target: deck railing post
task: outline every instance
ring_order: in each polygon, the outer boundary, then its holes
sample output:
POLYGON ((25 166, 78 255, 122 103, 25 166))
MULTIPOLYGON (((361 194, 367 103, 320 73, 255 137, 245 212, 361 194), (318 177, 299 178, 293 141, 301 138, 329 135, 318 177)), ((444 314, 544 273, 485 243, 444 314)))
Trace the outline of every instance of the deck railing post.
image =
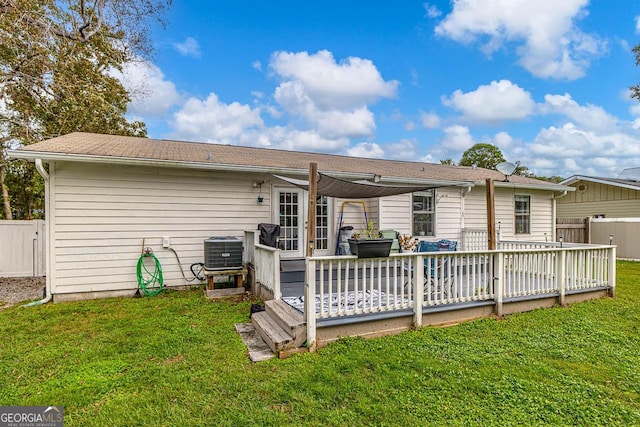
POLYGON ((557 258, 557 265, 556 269, 557 275, 557 287, 559 294, 559 303, 562 307, 566 305, 565 299, 566 299, 566 250, 560 248, 557 258))
POLYGON ((612 246, 609 250, 608 269, 608 278, 609 294, 611 297, 615 297, 616 279, 616 246, 612 246))
POLYGON ((274 299, 279 299, 282 297, 281 290, 280 266, 280 250, 276 250, 274 253, 273 262, 273 281, 274 279, 273 287, 274 299))
POLYGON ((307 336, 307 346, 310 351, 315 351, 317 346, 316 339, 316 309, 315 305, 316 295, 316 262, 310 258, 306 258, 305 263, 305 285, 304 308, 304 316, 306 324, 307 336))
POLYGON ((499 252, 493 251, 493 262, 491 263, 492 267, 492 276, 495 286, 494 294, 495 302, 495 314, 499 317, 503 317, 503 306, 504 284, 505 277, 504 258, 504 252, 500 251, 499 252))
POLYGON ((417 255, 414 260, 414 273, 413 281, 409 281, 414 288, 413 291, 413 310, 414 314, 413 325, 416 329, 422 327, 422 310, 424 302, 424 260, 422 255, 417 255))

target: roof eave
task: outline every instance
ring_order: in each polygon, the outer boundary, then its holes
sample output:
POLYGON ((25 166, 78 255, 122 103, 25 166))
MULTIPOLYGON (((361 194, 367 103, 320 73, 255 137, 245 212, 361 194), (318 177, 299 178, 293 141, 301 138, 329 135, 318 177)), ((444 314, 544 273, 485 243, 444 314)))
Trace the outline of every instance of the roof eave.
POLYGON ((558 192, 563 191, 576 191, 576 188, 559 184, 551 183, 546 184, 541 181, 541 184, 527 183, 519 183, 500 181, 494 181, 494 185, 497 187, 506 188, 512 188, 532 190, 537 190, 554 191, 558 192))
POLYGON ((605 179, 594 177, 578 175, 575 175, 561 182, 561 184, 568 185, 572 184, 579 181, 586 181, 591 182, 618 187, 625 188, 633 190, 640 191, 640 182, 638 185, 628 184, 617 182, 612 181, 605 179))

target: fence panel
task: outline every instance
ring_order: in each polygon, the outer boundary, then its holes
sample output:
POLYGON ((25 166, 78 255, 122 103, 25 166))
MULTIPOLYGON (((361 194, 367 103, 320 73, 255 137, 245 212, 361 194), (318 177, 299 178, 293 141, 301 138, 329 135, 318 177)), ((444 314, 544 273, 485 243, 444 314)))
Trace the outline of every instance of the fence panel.
POLYGON ((46 246, 45 235, 45 220, 0 220, 0 277, 18 277, 41 276, 45 276, 45 250, 46 246))
POLYGON ((589 243, 589 218, 556 218, 556 235, 558 239, 562 237, 564 243, 589 243))
POLYGON ((617 257, 628 259, 640 259, 640 218, 595 218, 591 220, 591 243, 607 245, 612 241, 612 244, 617 246, 617 257))

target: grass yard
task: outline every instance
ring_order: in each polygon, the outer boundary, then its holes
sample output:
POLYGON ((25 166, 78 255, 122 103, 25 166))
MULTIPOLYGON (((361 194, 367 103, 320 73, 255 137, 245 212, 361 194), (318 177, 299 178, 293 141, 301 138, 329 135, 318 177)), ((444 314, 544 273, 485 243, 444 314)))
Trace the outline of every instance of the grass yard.
POLYGON ((502 320, 485 319, 448 328, 426 328, 392 337, 372 340, 344 339, 312 354, 297 355, 289 359, 252 364, 244 354, 245 350, 233 324, 248 321, 250 301, 207 302, 201 291, 171 292, 154 298, 120 299, 54 304, 31 308, 14 307, 0 312, 0 405, 64 405, 66 426, 333 425, 640 425, 640 264, 619 261, 617 297, 509 316, 502 320))

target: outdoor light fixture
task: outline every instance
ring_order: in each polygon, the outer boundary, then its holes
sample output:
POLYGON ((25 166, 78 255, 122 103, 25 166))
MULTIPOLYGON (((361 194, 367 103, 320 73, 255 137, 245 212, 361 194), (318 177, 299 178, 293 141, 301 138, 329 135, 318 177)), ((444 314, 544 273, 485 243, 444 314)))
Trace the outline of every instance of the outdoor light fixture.
POLYGON ((264 201, 264 197, 262 195, 262 184, 263 184, 267 181, 254 181, 253 183, 253 187, 255 188, 259 188, 259 195, 257 199, 258 203, 262 203, 264 201))
POLYGON ((563 236, 559 236, 560 248, 564 247, 563 246, 563 236))
POLYGON ((612 245, 613 243, 613 234, 610 234, 609 237, 609 244, 612 245))
POLYGON ((375 183, 379 183, 381 178, 381 176, 377 174, 374 174, 373 181, 375 183))

